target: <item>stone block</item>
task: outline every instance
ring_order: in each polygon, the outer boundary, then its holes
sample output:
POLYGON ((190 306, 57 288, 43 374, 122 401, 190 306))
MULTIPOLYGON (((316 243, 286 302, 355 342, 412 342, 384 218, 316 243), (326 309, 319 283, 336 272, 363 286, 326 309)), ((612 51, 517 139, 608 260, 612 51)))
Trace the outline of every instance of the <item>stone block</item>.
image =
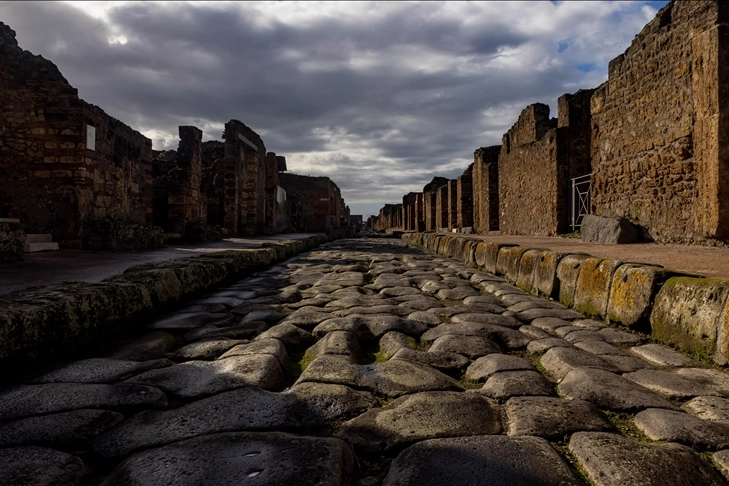
POLYGON ((588 255, 580 254, 571 254, 562 258, 557 267, 556 274, 559 281, 559 299, 561 303, 567 306, 572 306, 574 303, 575 292, 577 288, 578 279, 581 267, 584 262, 592 257, 588 255))
POLYGON ((665 269, 660 267, 632 264, 625 264, 618 267, 613 276, 608 303, 607 318, 612 322, 635 328, 649 327, 649 319, 653 301, 661 285, 669 276, 665 269))
POLYGON ((508 247, 503 247, 499 249, 496 264, 496 274, 504 275, 509 282, 516 282, 518 276, 520 261, 522 256, 528 249, 517 246, 510 246, 508 247))
POLYGON ((582 263, 577 282, 574 299, 574 308, 581 313, 592 316, 605 317, 607 313, 608 302, 613 274, 622 262, 612 260, 593 257, 586 260, 582 263))
POLYGON ((583 241, 604 244, 621 244, 638 242, 640 234, 638 230, 628 219, 620 217, 609 218, 592 215, 584 215, 580 230, 581 236, 583 241))
POLYGON ((517 277, 515 282, 518 287, 531 293, 538 294, 537 273, 540 261, 544 250, 538 249, 530 249, 523 253, 521 258, 517 277))
POLYGON ((676 345, 685 351, 713 356, 715 363, 724 364, 729 356, 729 311, 726 306, 729 295, 729 280, 682 277, 669 278, 656 296, 650 319, 653 335, 658 339, 676 345))
POLYGON ((8 218, 4 218, 0 223, 0 263, 9 263, 23 260, 24 251, 25 245, 26 235, 18 220, 8 218))
POLYGON ((560 289, 559 280, 557 276, 557 268, 560 262, 567 254, 565 253, 550 251, 543 251, 540 256, 535 273, 535 284, 539 294, 548 298, 558 299, 560 289))

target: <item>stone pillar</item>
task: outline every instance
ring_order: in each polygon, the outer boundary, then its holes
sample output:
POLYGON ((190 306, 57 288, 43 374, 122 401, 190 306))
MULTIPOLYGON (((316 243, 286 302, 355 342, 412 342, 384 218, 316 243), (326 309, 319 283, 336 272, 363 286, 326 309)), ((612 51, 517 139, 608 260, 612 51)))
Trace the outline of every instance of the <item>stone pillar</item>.
POLYGON ((472 174, 473 163, 467 170, 466 172, 457 178, 457 194, 456 198, 457 202, 457 219, 456 226, 460 229, 473 226, 473 197, 472 174))
POLYGON ((448 180, 447 189, 447 227, 450 232, 454 229, 458 227, 458 218, 457 179, 448 180))

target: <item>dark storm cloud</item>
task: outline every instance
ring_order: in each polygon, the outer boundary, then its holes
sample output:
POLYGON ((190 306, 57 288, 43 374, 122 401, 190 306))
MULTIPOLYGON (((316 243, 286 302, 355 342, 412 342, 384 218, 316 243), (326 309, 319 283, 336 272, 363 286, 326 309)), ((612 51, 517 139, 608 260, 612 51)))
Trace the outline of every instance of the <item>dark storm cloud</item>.
POLYGON ((349 202, 398 201, 408 191, 419 190, 435 175, 454 177, 463 172, 477 147, 497 143, 526 105, 540 100, 554 107, 559 94, 595 86, 604 79, 607 61, 628 47, 630 40, 655 11, 636 3, 610 4, 590 2, 528 3, 328 3, 322 4, 260 3, 133 3, 102 7, 104 16, 93 17, 98 5, 48 2, 0 2, 0 18, 16 30, 20 46, 54 61, 81 96, 152 138, 157 148, 174 148, 177 125, 194 123, 205 130, 207 138, 220 138, 224 122, 237 117, 262 135, 268 149, 287 156, 290 171, 333 177, 349 202))

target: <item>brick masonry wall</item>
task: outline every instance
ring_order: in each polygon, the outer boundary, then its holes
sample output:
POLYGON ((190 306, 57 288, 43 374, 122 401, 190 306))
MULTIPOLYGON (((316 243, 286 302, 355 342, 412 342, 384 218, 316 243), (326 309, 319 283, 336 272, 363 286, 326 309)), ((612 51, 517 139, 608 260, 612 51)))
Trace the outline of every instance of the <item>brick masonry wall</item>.
POLYGON ((595 172, 592 185, 592 200, 596 214, 603 216, 624 216, 645 227, 652 237, 661 242, 684 241, 700 241, 708 237, 729 237, 729 192, 721 189, 729 184, 729 137, 727 93, 723 88, 729 80, 727 17, 729 6, 719 1, 685 1, 668 4, 636 37, 628 49, 609 64, 609 80, 598 88, 592 100, 592 159, 595 172))
POLYGON ((456 185, 456 219, 454 226, 458 228, 473 227, 473 216, 474 212, 473 199, 473 194, 472 173, 474 164, 470 164, 462 175, 457 178, 456 185))
POLYGON ((472 188, 473 194, 473 219, 474 231, 483 234, 499 229, 498 178, 498 158, 501 149, 500 145, 478 148, 474 153, 472 188))
POLYGON ((289 206, 292 227, 294 231, 326 233, 327 227, 327 216, 336 217, 338 210, 341 214, 341 209, 336 209, 342 201, 339 189, 328 177, 315 177, 286 173, 281 173, 280 178, 281 186, 286 190, 289 206))

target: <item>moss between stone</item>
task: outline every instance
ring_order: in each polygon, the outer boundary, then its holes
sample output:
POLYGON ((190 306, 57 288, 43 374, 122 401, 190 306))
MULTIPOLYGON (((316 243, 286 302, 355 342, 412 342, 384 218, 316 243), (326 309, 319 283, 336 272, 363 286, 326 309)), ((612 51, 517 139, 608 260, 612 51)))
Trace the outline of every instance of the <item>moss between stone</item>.
POLYGON ((567 442, 563 442, 550 442, 550 444, 566 461, 568 466, 574 475, 586 486, 588 486, 592 484, 589 479, 586 471, 569 449, 567 442))
POLYGON ((632 439, 642 443, 655 444, 662 444, 666 441, 654 441, 649 438, 635 425, 634 420, 635 414, 620 412, 615 412, 607 410, 602 410, 602 411, 616 428, 624 435, 632 439))
POLYGON ((461 378, 458 382, 463 388, 467 390, 472 389, 479 389, 483 387, 484 383, 479 382, 471 380, 465 378, 461 378))

